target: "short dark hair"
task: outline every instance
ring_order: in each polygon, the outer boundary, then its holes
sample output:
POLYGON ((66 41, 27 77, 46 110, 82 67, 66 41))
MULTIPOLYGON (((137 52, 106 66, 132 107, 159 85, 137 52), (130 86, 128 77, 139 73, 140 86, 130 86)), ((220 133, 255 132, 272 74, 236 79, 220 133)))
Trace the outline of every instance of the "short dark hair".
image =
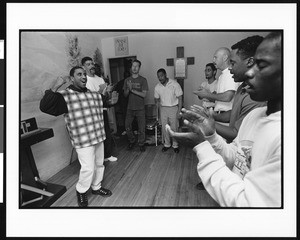
POLYGON ((249 57, 253 57, 255 54, 257 48, 263 40, 264 39, 262 36, 256 35, 254 36, 248 37, 240 41, 233 45, 232 45, 231 49, 233 50, 237 49, 237 54, 244 59, 248 58, 249 57))
POLYGON ((157 75, 160 71, 161 72, 165 75, 166 75, 166 70, 162 68, 161 68, 157 71, 157 75))
POLYGON ((268 40, 273 42, 274 43, 274 47, 276 50, 280 50, 281 52, 282 46, 282 33, 279 31, 273 31, 275 32, 270 32, 264 39, 264 40, 268 40))
POLYGON ((70 73, 70 76, 74 77, 75 70, 80 69, 84 69, 80 66, 76 66, 71 69, 69 75, 70 73))
POLYGON ((84 57, 83 59, 82 57, 81 64, 84 65, 86 61, 92 61, 94 60, 90 57, 84 57))
POLYGON ((141 61, 140 61, 136 59, 134 60, 133 60, 132 64, 135 62, 139 63, 139 67, 141 67, 141 61))
POLYGON ((206 67, 212 67, 210 68, 214 71, 218 71, 217 70, 216 66, 212 63, 208 63, 207 62, 206 67))

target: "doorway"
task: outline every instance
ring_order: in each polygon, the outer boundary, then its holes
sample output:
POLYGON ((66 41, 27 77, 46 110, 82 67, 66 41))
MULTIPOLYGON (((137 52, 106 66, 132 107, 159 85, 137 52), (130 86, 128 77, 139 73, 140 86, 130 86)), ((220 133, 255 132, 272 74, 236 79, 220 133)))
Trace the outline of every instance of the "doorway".
POLYGON ((130 56, 126 57, 118 58, 113 58, 109 59, 109 63, 111 79, 111 84, 115 84, 124 78, 124 74, 126 71, 130 73, 130 72, 132 61, 136 59, 136 56, 130 56))

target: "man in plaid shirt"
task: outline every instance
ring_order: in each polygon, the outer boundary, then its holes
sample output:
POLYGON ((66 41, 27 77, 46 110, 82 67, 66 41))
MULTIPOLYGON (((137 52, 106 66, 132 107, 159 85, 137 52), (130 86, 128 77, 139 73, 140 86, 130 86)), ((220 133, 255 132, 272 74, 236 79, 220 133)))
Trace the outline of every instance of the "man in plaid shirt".
POLYGON ((77 200, 80 207, 88 207, 87 192, 91 186, 92 194, 100 195, 104 197, 108 197, 112 194, 110 190, 106 189, 101 186, 101 182, 104 174, 104 145, 105 135, 103 115, 103 102, 109 104, 113 104, 118 100, 113 98, 109 100, 103 99, 100 93, 96 92, 92 92, 86 88, 87 79, 85 70, 81 67, 75 66, 70 71, 70 77, 72 84, 64 90, 57 92, 60 87, 66 83, 68 78, 59 78, 55 85, 50 89, 46 91, 40 103, 40 110, 48 114, 56 116, 63 114, 65 119, 71 142, 73 146, 76 150, 81 167, 78 181, 76 185, 77 200))

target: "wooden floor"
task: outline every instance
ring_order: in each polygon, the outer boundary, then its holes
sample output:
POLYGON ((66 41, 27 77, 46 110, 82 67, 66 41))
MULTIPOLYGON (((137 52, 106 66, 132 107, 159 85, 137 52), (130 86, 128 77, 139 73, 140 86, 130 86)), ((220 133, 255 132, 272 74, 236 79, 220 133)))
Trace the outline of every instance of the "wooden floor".
MULTIPOLYGON (((213 200, 205 190, 197 190, 195 187, 199 180, 196 168, 198 161, 193 151, 189 149, 181 147, 179 154, 175 154, 173 150, 171 149, 164 153, 161 151, 162 145, 157 146, 147 146, 145 152, 140 152, 137 145, 132 151, 126 150, 126 135, 116 140, 116 145, 114 149, 114 156, 118 156, 118 161, 114 162, 105 162, 105 171, 102 186, 111 190, 113 194, 110 198, 106 198, 88 193, 89 207, 193 207, 208 207, 219 208, 218 204, 213 200)), ((47 181, 66 186, 67 192, 58 199, 51 207, 78 207, 77 203, 75 186, 77 182, 80 166, 78 159, 47 181)))

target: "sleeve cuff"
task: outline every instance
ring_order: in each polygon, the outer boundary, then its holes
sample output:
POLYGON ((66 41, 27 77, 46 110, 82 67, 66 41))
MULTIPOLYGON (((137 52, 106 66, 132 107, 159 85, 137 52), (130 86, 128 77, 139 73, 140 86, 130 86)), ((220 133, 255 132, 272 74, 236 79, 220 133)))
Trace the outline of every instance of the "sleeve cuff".
POLYGON ((208 156, 210 156, 212 154, 216 154, 210 143, 207 141, 205 141, 197 145, 193 148, 193 150, 196 154, 198 157, 198 159, 204 159, 208 156))
POLYGON ((213 144, 217 142, 218 140, 218 135, 215 131, 215 133, 209 136, 206 136, 205 139, 211 144, 213 144))

